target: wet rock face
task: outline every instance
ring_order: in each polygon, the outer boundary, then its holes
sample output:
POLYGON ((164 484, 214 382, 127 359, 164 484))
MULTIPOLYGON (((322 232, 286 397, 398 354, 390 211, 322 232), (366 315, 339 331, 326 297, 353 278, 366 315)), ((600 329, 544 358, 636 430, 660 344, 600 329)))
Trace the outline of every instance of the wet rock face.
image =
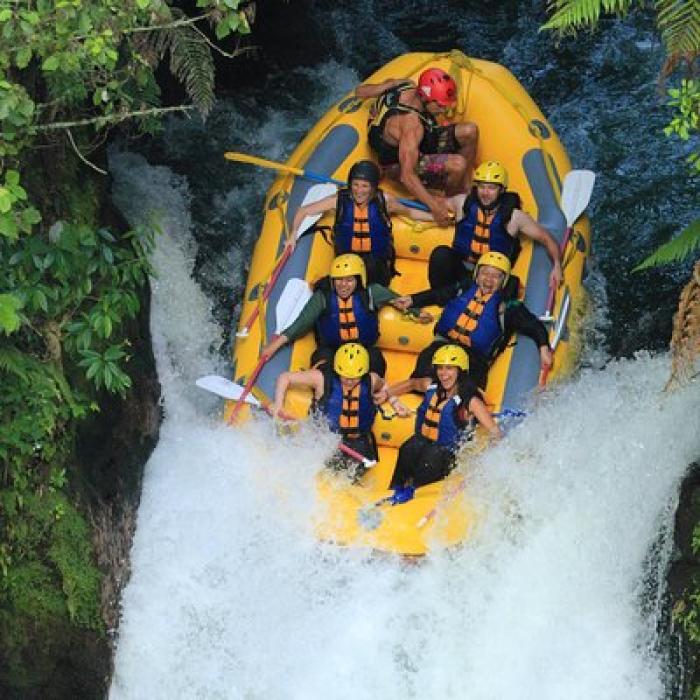
POLYGON ((34 620, 26 619, 23 628, 27 636, 21 642, 27 642, 24 652, 16 657, 3 660, 12 665, 0 681, 0 696, 5 700, 30 700, 97 699, 105 696, 110 670, 110 650, 108 641, 99 632, 79 629, 68 624, 45 624, 37 627, 34 620))
POLYGON ((673 627, 673 634, 680 638, 683 658, 680 660, 681 674, 677 688, 679 698, 693 698, 693 689, 700 686, 700 643, 689 634, 682 624, 682 620, 694 607, 697 612, 697 606, 689 599, 689 595, 700 588, 700 556, 693 552, 692 542, 694 530, 700 523, 700 461, 692 464, 681 486, 678 508, 675 517, 674 542, 677 553, 667 575, 668 592, 674 622, 673 627))
POLYGON ((141 311, 130 332, 132 345, 130 349, 131 359, 127 367, 133 383, 132 390, 123 398, 104 394, 100 401, 101 411, 79 427, 77 454, 82 479, 86 482, 86 495, 92 504, 111 504, 120 503, 138 505, 144 466, 157 442, 161 416, 160 391, 151 344, 149 328, 150 304, 150 290, 144 289, 141 295, 141 311))
MULTIPOLYGON (((79 697, 100 697, 106 693, 113 668, 114 642, 119 621, 121 593, 130 576, 130 550, 136 524, 144 467, 157 443, 161 419, 160 390, 151 344, 149 327, 150 309, 150 289, 146 288, 141 295, 141 311, 130 332, 132 357, 128 370, 134 386, 124 399, 106 394, 101 402, 101 412, 81 426, 76 447, 80 476, 92 531, 92 538, 97 564, 103 576, 101 588, 101 611, 107 635, 90 644, 89 634, 83 640, 84 658, 81 663, 86 672, 91 672, 95 693, 79 697)), ((61 661, 70 674, 73 659, 67 658, 61 661)), ((74 691, 56 697, 74 698, 79 696, 74 691)))

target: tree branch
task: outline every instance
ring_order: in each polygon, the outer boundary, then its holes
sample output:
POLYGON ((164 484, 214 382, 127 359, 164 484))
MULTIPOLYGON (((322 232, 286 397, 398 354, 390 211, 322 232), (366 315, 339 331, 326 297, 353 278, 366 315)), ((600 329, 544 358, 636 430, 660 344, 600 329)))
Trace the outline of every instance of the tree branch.
POLYGON ((99 173, 103 175, 107 175, 107 172, 90 161, 84 156, 78 148, 73 138, 71 131, 67 127, 66 132, 69 140, 75 152, 80 159, 87 165, 99 173))
POLYGON ((111 123, 117 123, 131 118, 155 115, 179 111, 182 112, 188 112, 196 108, 194 105, 181 105, 169 107, 155 108, 125 112, 116 113, 112 115, 95 117, 87 119, 64 122, 57 122, 35 126, 36 131, 47 131, 65 129, 78 126, 97 125, 101 126, 111 123))
POLYGON ((124 30, 124 34, 155 31, 163 29, 167 29, 196 23, 203 19, 207 19, 210 14, 203 14, 195 17, 187 18, 172 21, 172 22, 161 25, 156 25, 145 27, 135 27, 130 29, 124 30))

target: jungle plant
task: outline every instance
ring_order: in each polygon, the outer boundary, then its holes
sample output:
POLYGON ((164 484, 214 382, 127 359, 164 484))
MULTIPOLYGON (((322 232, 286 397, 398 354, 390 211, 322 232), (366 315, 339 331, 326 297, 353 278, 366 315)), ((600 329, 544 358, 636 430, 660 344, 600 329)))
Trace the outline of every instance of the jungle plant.
POLYGON ((152 273, 148 259, 157 232, 146 228, 127 231, 106 227, 101 211, 106 188, 97 180, 106 172, 91 160, 113 126, 153 132, 164 113, 197 110, 204 118, 214 105, 214 51, 231 58, 248 49, 239 45, 254 18, 254 4, 245 0, 197 0, 194 17, 165 0, 18 0, 0 0, 0 381, 0 659, 0 685, 13 673, 20 673, 26 647, 32 643, 25 630, 41 636, 44 623, 64 618, 79 626, 100 630, 100 577, 94 564, 89 529, 71 487, 75 425, 98 409, 107 394, 125 395, 131 387, 128 365, 130 350, 129 323, 138 314, 140 291, 152 273), (186 104, 162 105, 155 71, 163 63, 183 85, 186 104))
MULTIPOLYGON (((700 3, 696 0, 657 0, 653 3, 656 13, 656 22, 666 53, 666 59, 661 73, 662 77, 669 77, 678 66, 683 66, 691 77, 697 70, 697 63, 700 52, 700 3)), ((557 37, 573 36, 582 29, 596 27, 604 13, 623 16, 635 6, 646 7, 649 3, 638 0, 550 0, 547 5, 552 17, 540 29, 553 31, 557 37)), ((700 136, 700 82, 696 79, 689 78, 681 80, 680 86, 668 90, 669 99, 668 103, 674 113, 665 131, 666 136, 677 136, 685 141, 692 140, 696 145, 700 136)), ((700 219, 695 219, 673 240, 661 246, 637 266, 635 271, 690 258, 700 246, 700 219)), ((700 153, 696 147, 689 156, 688 161, 693 175, 700 175, 700 153)))

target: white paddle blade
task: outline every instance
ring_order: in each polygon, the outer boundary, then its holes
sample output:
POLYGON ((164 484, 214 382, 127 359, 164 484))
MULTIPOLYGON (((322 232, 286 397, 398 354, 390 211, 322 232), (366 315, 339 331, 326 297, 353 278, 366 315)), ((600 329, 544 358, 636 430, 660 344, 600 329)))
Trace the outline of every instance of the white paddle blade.
MULTIPOLYGON (((300 206, 308 205, 319 201, 325 198, 337 194, 337 187, 330 183, 320 183, 309 188, 300 206)), ((321 218, 322 214, 314 214, 316 215, 307 216, 302 220, 297 233, 297 239, 302 235, 321 218)))
POLYGON ((306 281, 299 278, 291 278, 288 281, 281 295, 276 308, 276 326, 275 333, 279 334, 295 321, 306 304, 311 297, 312 293, 306 281))
POLYGON ((562 336, 568 316, 570 308, 571 299, 568 287, 564 291, 564 296, 561 303, 557 320, 553 328, 553 333, 552 340, 550 344, 552 350, 555 350, 562 336))
MULTIPOLYGON (((197 379, 195 383, 197 386, 226 399, 233 400, 238 400, 244 391, 244 387, 225 378, 215 375, 210 375, 197 379)), ((258 407, 261 403, 249 393, 244 401, 258 407)))
POLYGON ((566 219, 567 227, 571 227, 586 209, 590 201, 595 181, 595 173, 589 170, 572 170, 565 176, 562 189, 561 206, 562 211, 566 219))

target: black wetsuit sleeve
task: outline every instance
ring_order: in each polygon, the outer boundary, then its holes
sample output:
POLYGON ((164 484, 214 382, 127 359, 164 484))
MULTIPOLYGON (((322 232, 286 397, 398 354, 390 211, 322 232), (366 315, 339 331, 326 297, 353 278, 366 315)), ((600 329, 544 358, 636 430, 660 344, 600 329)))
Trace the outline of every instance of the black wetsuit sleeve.
POLYGON ((549 344, 547 331, 545 326, 535 315, 531 313, 523 303, 518 301, 513 301, 507 303, 504 315, 504 327, 505 337, 509 337, 515 332, 526 335, 532 339, 536 344, 538 348, 549 344))
POLYGON ((425 290, 411 295, 413 301, 412 306, 418 308, 432 305, 445 306, 448 301, 462 292, 462 287, 458 284, 452 284, 441 288, 425 290))

